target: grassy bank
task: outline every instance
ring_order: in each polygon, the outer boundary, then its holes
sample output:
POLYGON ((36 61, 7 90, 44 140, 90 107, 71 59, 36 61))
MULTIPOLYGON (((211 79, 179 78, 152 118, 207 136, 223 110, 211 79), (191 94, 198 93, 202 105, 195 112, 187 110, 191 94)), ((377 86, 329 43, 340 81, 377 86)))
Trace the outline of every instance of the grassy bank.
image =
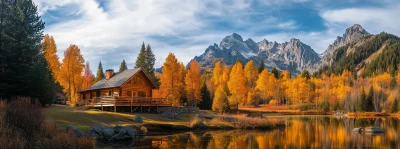
POLYGON ((128 126, 145 126, 150 134, 155 134, 169 132, 175 132, 192 130, 197 129, 271 129, 275 127, 278 122, 275 122, 265 118, 251 118, 244 115, 223 115, 210 112, 206 114, 213 118, 206 118, 202 117, 197 114, 179 114, 178 119, 173 119, 163 118, 160 114, 138 113, 118 113, 103 111, 91 110, 87 110, 80 108, 74 108, 58 105, 54 105, 43 109, 44 114, 46 119, 54 121, 59 125, 63 127, 71 125, 76 127, 84 131, 88 131, 92 127, 96 125, 113 126, 117 125, 128 126), (144 123, 134 123, 133 120, 134 115, 142 117, 144 123))
POLYGON ((181 114, 178 119, 173 120, 161 117, 161 115, 157 114, 137 113, 133 114, 129 113, 118 113, 103 111, 87 110, 80 108, 71 108, 66 106, 56 105, 52 105, 52 106, 44 108, 43 111, 47 120, 52 120, 56 122, 60 125, 64 127, 71 125, 75 126, 79 129, 86 131, 92 127, 96 125, 112 126, 119 125, 126 126, 143 125, 151 127, 152 125, 159 126, 167 125, 171 127, 176 127, 178 128, 187 126, 189 121, 191 121, 195 115, 191 114, 181 114), (135 123, 133 121, 133 115, 141 116, 143 119, 143 124, 135 123))

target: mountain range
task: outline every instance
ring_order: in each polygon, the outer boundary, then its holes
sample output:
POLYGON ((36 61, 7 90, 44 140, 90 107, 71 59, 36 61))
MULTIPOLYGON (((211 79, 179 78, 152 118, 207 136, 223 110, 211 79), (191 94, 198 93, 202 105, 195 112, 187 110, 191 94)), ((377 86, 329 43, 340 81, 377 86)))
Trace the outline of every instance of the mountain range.
MULTIPOLYGON (((338 59, 337 57, 333 58, 338 48, 340 48, 350 44, 357 46, 367 43, 375 35, 369 34, 360 24, 354 24, 354 25, 346 29, 343 35, 336 38, 321 55, 317 53, 308 45, 295 38, 290 39, 290 41, 279 43, 275 41, 269 41, 265 39, 258 42, 256 42, 250 38, 245 40, 237 33, 227 36, 218 44, 215 43, 207 48, 203 54, 194 57, 195 60, 199 62, 199 64, 202 69, 213 68, 215 63, 218 61, 222 61, 226 65, 233 65, 238 59, 245 63, 250 60, 253 60, 257 66, 262 60, 263 60, 267 68, 275 67, 280 70, 287 70, 294 74, 298 74, 305 69, 314 72, 324 66, 330 66, 335 63, 334 59, 338 59)), ((351 50, 346 50, 347 52, 351 52, 351 50)))

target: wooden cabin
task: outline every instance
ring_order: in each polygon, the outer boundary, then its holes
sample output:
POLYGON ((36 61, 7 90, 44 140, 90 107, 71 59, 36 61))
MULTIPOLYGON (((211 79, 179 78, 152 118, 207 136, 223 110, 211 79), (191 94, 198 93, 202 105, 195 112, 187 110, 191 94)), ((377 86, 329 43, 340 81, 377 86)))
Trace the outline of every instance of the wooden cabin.
POLYGON ((152 98, 152 93, 153 89, 156 89, 156 85, 142 69, 138 68, 139 69, 128 69, 121 72, 116 73, 111 69, 106 70, 105 77, 100 80, 85 90, 80 92, 80 97, 81 103, 92 105, 93 107, 114 106, 114 112, 117 106, 129 106, 132 108, 130 109, 140 107, 141 110, 143 106, 151 107, 152 106, 171 106, 170 102, 164 99, 160 99, 152 98))

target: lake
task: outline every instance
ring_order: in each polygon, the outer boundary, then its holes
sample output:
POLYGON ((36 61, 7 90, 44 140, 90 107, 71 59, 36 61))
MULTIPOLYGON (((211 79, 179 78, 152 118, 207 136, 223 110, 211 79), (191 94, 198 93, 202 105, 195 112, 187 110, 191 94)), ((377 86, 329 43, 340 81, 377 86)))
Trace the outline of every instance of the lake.
MULTIPOLYGON (((126 149, 129 145, 133 148, 172 148, 176 149, 185 148, 214 148, 223 149, 228 148, 248 149, 290 148, 298 149, 303 148, 400 148, 400 138, 399 119, 388 117, 364 118, 355 118, 328 116, 268 116, 265 118, 277 121, 281 121, 286 124, 286 127, 272 130, 241 130, 217 131, 189 132, 163 136, 148 136, 129 143, 116 145, 112 146, 117 148, 121 147, 126 149), (365 127, 368 126, 378 126, 384 129, 386 133, 376 134, 362 134, 352 131, 356 127, 365 127)), ((112 147, 99 145, 98 148, 107 148, 112 147)))

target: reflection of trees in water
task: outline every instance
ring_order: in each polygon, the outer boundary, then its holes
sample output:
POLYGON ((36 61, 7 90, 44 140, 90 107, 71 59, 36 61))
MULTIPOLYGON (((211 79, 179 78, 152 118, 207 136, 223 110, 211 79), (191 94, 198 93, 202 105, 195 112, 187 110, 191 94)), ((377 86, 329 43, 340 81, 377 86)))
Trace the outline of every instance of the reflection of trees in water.
POLYGON ((164 145, 159 148, 201 148, 218 149, 241 148, 245 149, 250 148, 386 148, 397 147, 400 140, 400 136, 397 136, 400 132, 398 128, 400 120, 392 118, 355 118, 315 117, 290 117, 292 118, 283 117, 282 119, 287 126, 282 130, 277 129, 268 131, 243 130, 225 131, 211 131, 200 133, 188 133, 166 137, 168 138, 164 145), (366 134, 359 134, 352 131, 353 128, 358 127, 374 126, 372 125, 384 128, 386 132, 383 134, 376 135, 366 134))

